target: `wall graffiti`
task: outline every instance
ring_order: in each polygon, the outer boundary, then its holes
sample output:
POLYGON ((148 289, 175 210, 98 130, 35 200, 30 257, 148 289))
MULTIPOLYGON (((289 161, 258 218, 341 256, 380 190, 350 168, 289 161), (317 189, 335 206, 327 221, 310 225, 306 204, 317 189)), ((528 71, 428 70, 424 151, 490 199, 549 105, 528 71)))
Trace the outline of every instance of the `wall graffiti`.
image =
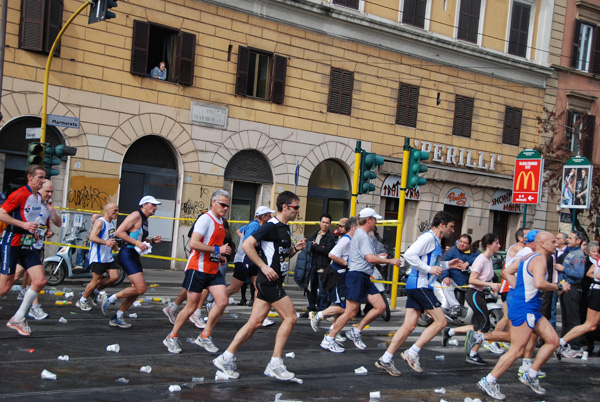
MULTIPOLYGON (((189 198, 184 202, 181 203, 181 218, 192 219, 196 219, 200 213, 205 212, 210 206, 210 192, 209 188, 202 186, 200 187, 199 196, 194 200, 189 198)), ((195 222, 188 220, 181 221, 181 225, 186 226, 190 226, 195 222)), ((194 190, 193 193, 197 193, 194 190)), ((190 196, 194 196, 191 193, 190 196)))
POLYGON ((71 185, 68 194, 68 206, 72 208, 78 208, 94 210, 102 210, 106 204, 112 201, 116 196, 118 185, 118 179, 97 178, 84 176, 71 177, 71 185))

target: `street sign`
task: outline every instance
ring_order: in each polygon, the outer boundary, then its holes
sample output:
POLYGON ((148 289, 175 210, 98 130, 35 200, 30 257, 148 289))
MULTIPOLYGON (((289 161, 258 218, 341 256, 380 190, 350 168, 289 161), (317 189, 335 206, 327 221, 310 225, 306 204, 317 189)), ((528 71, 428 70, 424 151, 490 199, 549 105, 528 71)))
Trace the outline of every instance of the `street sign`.
POLYGON ((57 126, 69 128, 80 128, 80 119, 75 117, 69 117, 65 116, 53 115, 49 114, 48 116, 47 125, 53 126, 57 126))
POLYGON ((41 127, 37 127, 33 128, 26 128, 26 134, 25 138, 26 140, 33 139, 41 139, 41 127))
POLYGON ((563 168, 563 178, 561 188, 561 208, 582 209, 589 209, 590 198, 591 180, 593 174, 593 167, 588 159, 582 156, 576 156, 569 159, 565 164, 563 168))
POLYGON ((513 187, 512 202, 524 204, 537 204, 541 196, 541 183, 543 171, 543 160, 538 151, 531 149, 526 149, 519 154, 516 160, 515 167, 515 171, 513 181, 513 187))

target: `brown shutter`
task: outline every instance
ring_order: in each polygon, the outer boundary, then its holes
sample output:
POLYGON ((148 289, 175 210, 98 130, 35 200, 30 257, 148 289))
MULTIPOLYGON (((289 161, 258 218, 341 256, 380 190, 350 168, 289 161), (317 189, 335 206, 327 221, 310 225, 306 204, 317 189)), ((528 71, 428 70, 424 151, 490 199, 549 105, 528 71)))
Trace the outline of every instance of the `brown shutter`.
POLYGON ((239 46, 238 51, 238 56, 237 71, 235 91, 236 94, 246 96, 247 94, 248 77, 249 65, 249 58, 250 52, 248 47, 239 46))
POLYGON ((586 115, 583 120, 583 128, 581 144, 581 155, 587 157, 592 163, 594 147, 593 149, 594 142, 595 126, 595 115, 586 115))
POLYGON ((573 38, 572 52, 571 59, 571 67, 575 69, 577 65, 577 61, 580 43, 579 44, 581 29, 581 21, 577 20, 576 21, 575 26, 575 30, 573 38))
POLYGON ((504 124, 503 131, 503 143, 510 145, 519 146, 520 138, 520 133, 522 114, 522 110, 520 109, 510 107, 506 107, 504 124))
POLYGON ((468 137, 472 136, 471 135, 471 128, 473 109, 473 99, 457 95, 455 105, 455 115, 453 127, 453 135, 468 137))
POLYGON ((143 75, 148 75, 149 71, 147 64, 148 62, 149 38, 150 34, 150 23, 138 20, 134 20, 132 46, 131 66, 130 71, 132 74, 143 75))
POLYGON ((467 41, 477 43, 477 37, 479 24, 479 20, 481 4, 480 0, 461 0, 459 15, 458 40, 459 39, 467 41))
POLYGON ((529 31, 530 5, 527 5, 514 2, 511 20, 511 25, 509 39, 508 53, 514 55, 522 57, 526 57, 527 51, 527 43, 529 31))
POLYGON ((19 42, 19 47, 22 49, 37 51, 42 51, 44 48, 44 44, 43 40, 44 36, 44 21, 46 0, 22 0, 21 9, 21 20, 19 42))
POLYGON ((594 32, 593 42, 592 46, 593 52, 592 56, 590 72, 594 74, 600 74, 600 29, 598 26, 594 26, 593 30, 594 32))
POLYGON ((193 84, 195 59, 196 35, 185 32, 178 32, 178 52, 177 59, 178 61, 175 81, 182 85, 186 85, 190 86, 193 84))
POLYGON ((273 58, 273 69, 271 91, 271 101, 278 104, 283 104, 284 100, 287 63, 287 58, 282 56, 274 55, 273 58))
POLYGON ((353 79, 353 72, 344 71, 342 77, 341 95, 340 114, 351 115, 352 105, 353 79))
MULTIPOLYGON (((44 52, 49 53, 56 38, 62 27, 63 5, 63 0, 48 0, 48 8, 46 14, 45 39, 44 52)), ((60 56, 60 42, 55 50, 55 56, 60 56)))
POLYGON ((398 103, 396 120, 396 124, 412 127, 416 127, 418 107, 419 87, 411 86, 404 84, 400 84, 398 99, 398 103))
POLYGON ((416 0, 405 0, 404 3, 402 22, 407 24, 414 25, 414 20, 416 4, 416 0))
POLYGON ((330 82, 330 92, 328 104, 328 111, 331 112, 349 115, 351 114, 353 83, 353 73, 351 72, 332 68, 330 82))
POLYGON ((410 95, 408 107, 407 126, 414 127, 416 128, 418 108, 419 87, 411 86, 410 89, 410 95))

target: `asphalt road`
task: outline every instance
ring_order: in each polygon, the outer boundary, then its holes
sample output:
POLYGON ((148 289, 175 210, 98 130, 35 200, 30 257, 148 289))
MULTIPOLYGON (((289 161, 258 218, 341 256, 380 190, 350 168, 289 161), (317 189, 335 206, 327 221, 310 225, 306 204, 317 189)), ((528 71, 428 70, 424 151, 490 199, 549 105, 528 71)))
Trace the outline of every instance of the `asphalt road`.
MULTIPOLYGON (((491 369, 465 364, 461 338, 458 347, 441 348, 439 335, 421 353, 421 363, 425 371, 422 375, 413 372, 398 355, 395 364, 404 374, 393 378, 373 365, 383 352, 390 335, 402 322, 403 308, 394 311, 390 323, 379 319, 362 334, 368 349, 360 351, 347 341, 345 354, 334 354, 319 347, 327 323, 322 324, 323 330, 315 335, 307 319, 299 319, 284 352, 295 352, 295 359, 284 358, 286 366, 303 380, 303 384, 282 382, 264 376, 263 371, 270 358, 279 319, 273 327, 260 329, 236 355, 240 379, 228 381, 215 381, 216 370, 211 362, 214 357, 195 345, 184 340, 198 336, 199 331, 188 323, 180 333, 184 352, 178 355, 169 354, 161 341, 170 331, 171 325, 162 312, 163 304, 159 301, 144 302, 140 307, 132 307, 128 313, 136 313, 138 317, 127 321, 133 324, 130 329, 112 328, 96 306, 91 312, 82 312, 74 305, 56 305, 54 301, 65 299, 48 293, 41 296, 41 302, 50 316, 44 321, 29 321, 33 334, 29 337, 23 337, 4 326, 0 326, 0 400, 55 401, 151 401, 174 400, 213 401, 275 401, 280 392, 279 401, 368 401, 370 392, 380 391, 382 401, 464 401, 466 397, 491 400, 476 387, 476 382, 491 369), (40 374, 45 369, 58 375, 55 381, 41 379, 40 374), (106 346, 115 343, 120 345, 120 353, 106 352, 106 346), (368 370, 367 375, 355 375, 354 370, 362 366, 368 370), (181 392, 169 392, 169 385, 180 384, 181 392), (140 368, 147 365, 153 367, 150 374, 140 372, 140 368), (60 355, 69 355, 69 361, 57 360, 60 355), (118 378, 128 378, 128 383, 117 383, 118 378), (446 394, 437 394, 435 390, 443 387, 446 394), (437 361, 435 356, 444 356, 444 361, 437 361), (203 382, 193 382, 193 378, 203 378, 203 382), (62 316, 68 323, 59 323, 62 316)), ((600 359, 595 353, 587 362, 576 359, 550 360, 544 369, 549 376, 541 382, 548 392, 542 399, 518 381, 516 365, 500 379, 502 390, 510 401, 563 401, 594 400, 600 392, 600 359)), ((248 306, 230 305, 213 333, 213 340, 221 350, 225 349, 237 330, 245 323, 250 311, 248 306)), ((147 270, 148 283, 161 286, 149 288, 147 295, 155 298, 176 297, 183 274, 179 272, 147 270)), ((10 292, 0 303, 0 320, 7 321, 18 307, 17 292, 10 292)), ((307 305, 297 287, 290 285, 287 289, 299 312, 307 305)), ((57 288, 69 287, 78 295, 83 289, 83 282, 66 282, 57 288)), ((484 351, 481 356, 493 364, 498 358, 484 351)), ((407 340, 406 347, 410 346, 416 338, 417 334, 407 340)), ((399 298, 398 306, 404 307, 404 298, 399 298)))

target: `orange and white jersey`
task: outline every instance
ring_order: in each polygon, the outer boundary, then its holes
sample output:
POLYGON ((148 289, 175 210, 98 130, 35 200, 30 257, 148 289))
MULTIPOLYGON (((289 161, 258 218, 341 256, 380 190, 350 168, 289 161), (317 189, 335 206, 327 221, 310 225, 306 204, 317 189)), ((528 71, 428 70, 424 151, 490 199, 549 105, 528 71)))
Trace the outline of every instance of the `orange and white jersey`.
MULTIPOLYGON (((225 230, 222 218, 218 218, 213 215, 212 211, 208 211, 197 220, 194 226, 193 233, 199 233, 202 237, 202 241, 205 245, 212 246, 222 246, 225 238, 225 230)), ((192 249, 191 254, 186 265, 186 270, 190 269, 195 270, 209 274, 216 274, 219 270, 219 260, 220 254, 214 253, 207 253, 192 249)))

